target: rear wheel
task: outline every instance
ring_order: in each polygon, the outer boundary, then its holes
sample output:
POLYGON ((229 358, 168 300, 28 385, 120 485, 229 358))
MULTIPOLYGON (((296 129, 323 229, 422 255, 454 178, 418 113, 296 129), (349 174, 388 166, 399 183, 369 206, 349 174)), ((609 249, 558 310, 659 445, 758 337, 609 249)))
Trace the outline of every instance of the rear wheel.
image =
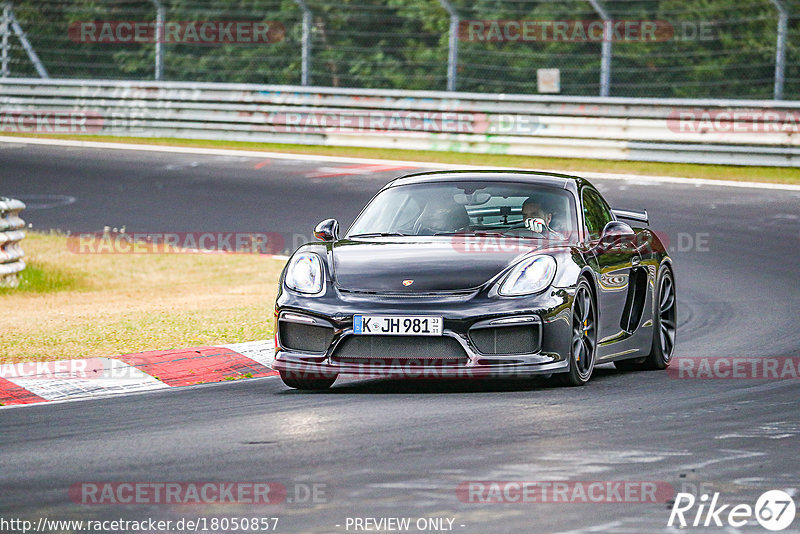
POLYGON ((670 363, 674 352, 677 327, 676 294, 673 274, 668 266, 663 266, 659 275, 658 292, 658 299, 654 306, 655 310, 653 322, 654 333, 650 353, 646 359, 645 366, 651 369, 665 369, 670 363))
POLYGON ((653 369, 658 370, 665 369, 670 363, 674 351, 677 327, 676 300, 676 294, 673 274, 668 266, 663 266, 660 271, 658 281, 654 295, 653 318, 653 335, 650 352, 646 357, 614 362, 616 368, 623 371, 632 370, 653 369))
POLYGON ((582 386, 590 379, 595 363, 597 331, 597 318, 596 309, 589 284, 585 279, 581 279, 576 290, 572 313, 572 333, 569 372, 556 375, 562 384, 568 386, 582 386))
POLYGON ((337 378, 337 376, 298 376, 294 373, 285 371, 280 371, 280 376, 285 385, 294 389, 307 390, 322 390, 330 388, 337 378))

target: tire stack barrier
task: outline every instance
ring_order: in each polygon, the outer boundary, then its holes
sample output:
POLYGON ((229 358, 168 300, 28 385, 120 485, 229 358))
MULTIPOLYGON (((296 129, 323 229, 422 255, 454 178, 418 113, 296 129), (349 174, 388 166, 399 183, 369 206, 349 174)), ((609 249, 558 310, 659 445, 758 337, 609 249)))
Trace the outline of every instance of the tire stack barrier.
POLYGON ((25 237, 24 229, 25 225, 19 214, 25 208, 25 204, 21 201, 0 196, 0 287, 15 287, 19 284, 18 275, 26 266, 23 259, 24 253, 20 245, 21 240, 25 237))

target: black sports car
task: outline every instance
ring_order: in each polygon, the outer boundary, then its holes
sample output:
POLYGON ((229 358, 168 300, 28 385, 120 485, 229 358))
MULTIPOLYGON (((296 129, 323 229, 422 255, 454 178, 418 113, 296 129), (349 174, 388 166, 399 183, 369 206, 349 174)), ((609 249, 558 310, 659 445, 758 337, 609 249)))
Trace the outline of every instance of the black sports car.
POLYGON ((619 369, 666 368, 674 351, 676 331, 676 299, 672 262, 658 236, 647 228, 647 212, 612 210, 597 189, 584 178, 549 173, 514 171, 458 171, 411 174, 388 183, 362 211, 346 235, 339 238, 337 221, 331 218, 317 225, 314 235, 322 241, 303 245, 292 255, 281 276, 275 311, 276 326, 274 367, 288 386, 303 389, 329 388, 339 374, 412 378, 551 375, 566 385, 585 385, 597 363, 614 362, 619 369), (636 229, 619 219, 635 221, 636 229))

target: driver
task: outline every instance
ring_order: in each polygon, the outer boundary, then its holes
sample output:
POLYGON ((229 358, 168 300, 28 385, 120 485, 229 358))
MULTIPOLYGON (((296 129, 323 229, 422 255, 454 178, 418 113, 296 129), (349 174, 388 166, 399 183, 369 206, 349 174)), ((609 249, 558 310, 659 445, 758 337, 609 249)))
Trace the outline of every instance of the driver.
POLYGON ((524 223, 527 228, 533 231, 541 234, 547 237, 559 238, 563 237, 559 233, 554 231, 550 226, 553 216, 553 210, 547 203, 536 197, 529 197, 523 204, 521 209, 524 223))

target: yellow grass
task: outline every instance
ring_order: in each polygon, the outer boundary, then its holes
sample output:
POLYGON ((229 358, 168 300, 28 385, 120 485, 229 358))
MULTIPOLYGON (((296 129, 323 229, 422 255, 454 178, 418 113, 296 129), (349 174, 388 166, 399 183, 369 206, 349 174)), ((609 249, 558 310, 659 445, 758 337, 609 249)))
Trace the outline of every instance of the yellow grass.
POLYGON ((245 254, 78 254, 68 251, 65 235, 30 233, 22 242, 29 268, 24 275, 21 288, 0 291, 3 312, 0 316, 0 363, 110 356, 133 352, 240 342, 271 338, 273 330, 273 311, 278 278, 284 262, 264 256, 245 254))

